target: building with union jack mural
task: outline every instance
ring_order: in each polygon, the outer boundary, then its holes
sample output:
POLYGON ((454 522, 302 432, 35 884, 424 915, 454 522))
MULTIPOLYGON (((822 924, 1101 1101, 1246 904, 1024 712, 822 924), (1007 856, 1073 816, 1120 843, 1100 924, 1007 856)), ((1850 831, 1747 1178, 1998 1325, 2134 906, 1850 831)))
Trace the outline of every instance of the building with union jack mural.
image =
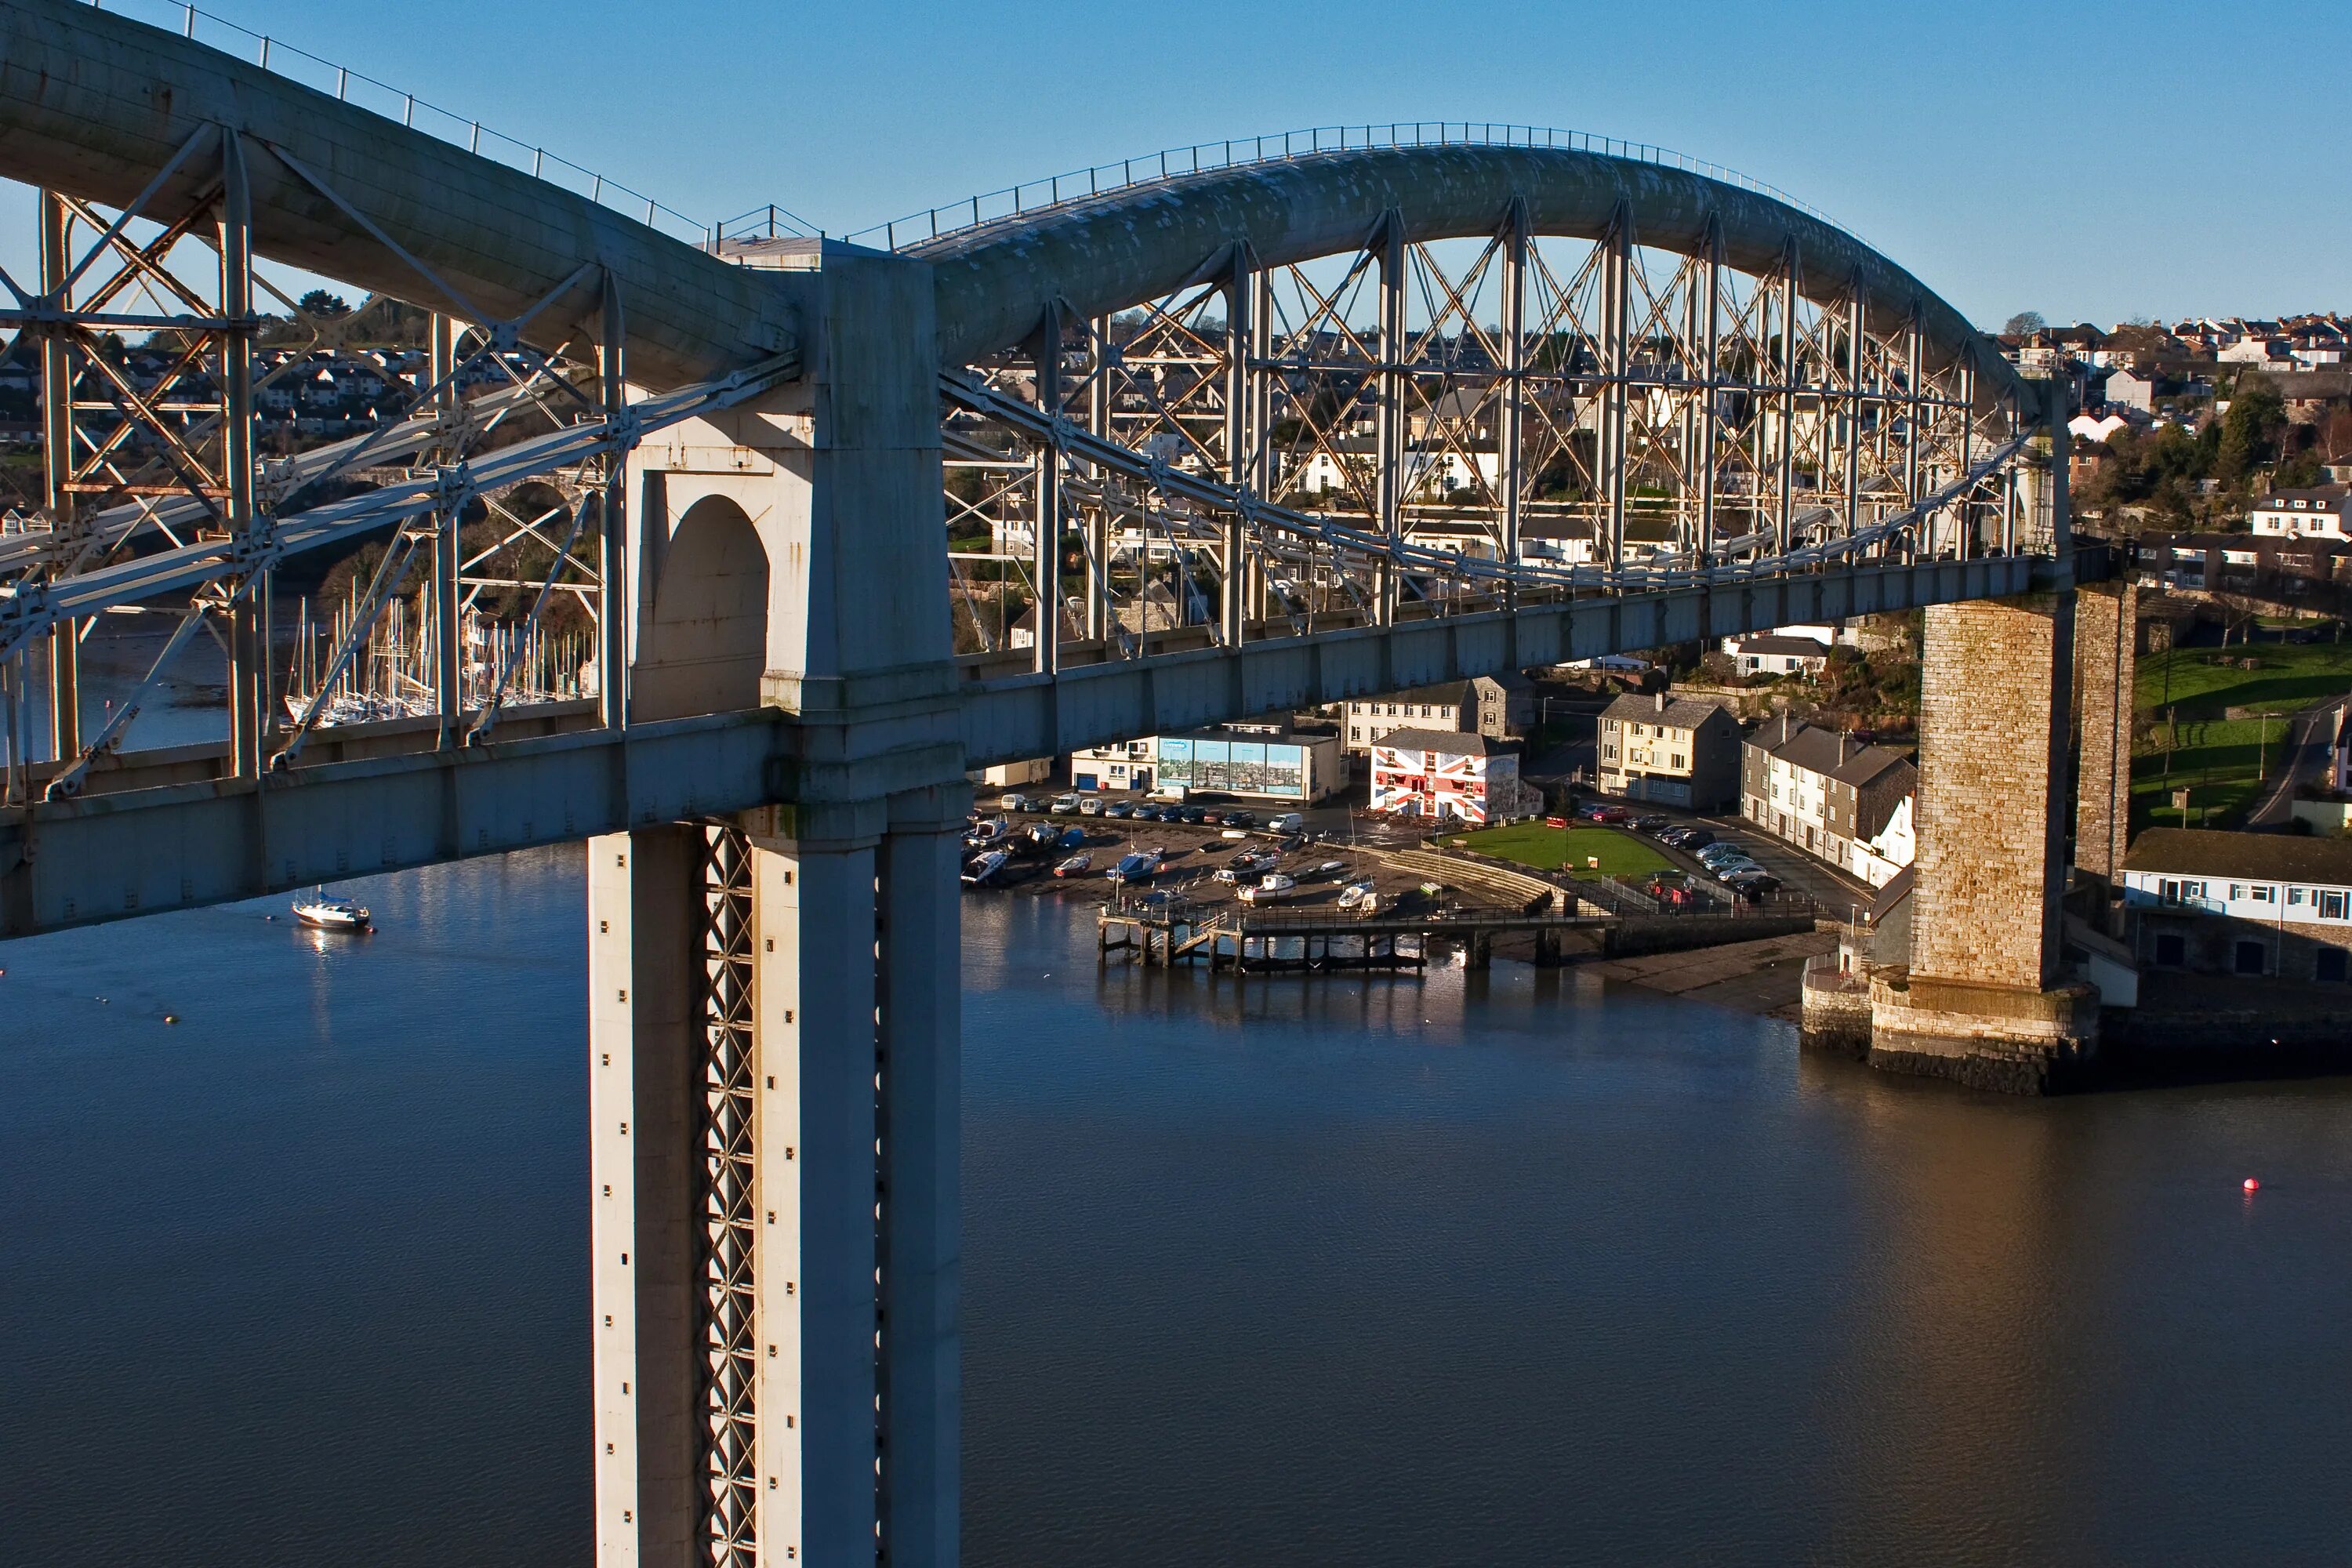
POLYGON ((1460 731, 1405 729, 1391 731, 1371 745, 1370 807, 1373 811, 1415 816, 1431 822, 1451 819, 1468 825, 1481 825, 1527 812, 1526 796, 1533 794, 1518 779, 1518 756, 1490 737, 1460 731))

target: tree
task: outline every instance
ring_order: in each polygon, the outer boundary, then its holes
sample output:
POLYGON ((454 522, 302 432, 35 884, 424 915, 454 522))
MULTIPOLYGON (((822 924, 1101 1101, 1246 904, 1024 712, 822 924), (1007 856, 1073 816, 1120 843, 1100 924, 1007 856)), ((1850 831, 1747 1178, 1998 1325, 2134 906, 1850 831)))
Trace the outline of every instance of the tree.
POLYGON ((2002 330, 2002 335, 2021 337, 2044 329, 2048 323, 2042 314, 2037 310, 2027 310, 2014 314, 2007 321, 2002 330))
POLYGON ((2244 481, 2256 468, 2276 458, 2280 437, 2286 423, 2284 406, 2278 394, 2264 386, 2239 390, 2221 423, 2219 445, 2212 475, 2232 489, 2244 481))
POLYGON ((314 289, 300 297, 297 304, 299 310, 313 316, 327 319, 336 318, 348 314, 350 308, 343 299, 322 289, 314 289))
POLYGON ((2326 423, 2319 444, 2325 461, 2331 463, 2352 461, 2352 409, 2339 409, 2331 414, 2326 423))

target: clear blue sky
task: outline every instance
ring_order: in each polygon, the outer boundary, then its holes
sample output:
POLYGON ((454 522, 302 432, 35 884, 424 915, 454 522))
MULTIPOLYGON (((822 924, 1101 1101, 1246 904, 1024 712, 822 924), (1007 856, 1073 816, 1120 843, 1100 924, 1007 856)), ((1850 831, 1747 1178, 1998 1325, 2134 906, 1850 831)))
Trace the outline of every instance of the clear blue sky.
POLYGON ((271 0, 209 0, 205 8, 380 78, 647 192, 696 218, 722 217, 775 199, 835 233, 1020 180, 1170 145, 1312 124, 1463 118, 1561 126, 1659 143, 1731 165, 1790 191, 1857 231, 1986 326, 2029 307, 2059 320, 2352 308, 2352 181, 2344 162, 2342 62, 2352 54, 2352 7, 2339 3, 2093 5, 2074 0, 1731 5, 1449 3, 1066 5, 565 0, 410 0, 396 8, 271 0))

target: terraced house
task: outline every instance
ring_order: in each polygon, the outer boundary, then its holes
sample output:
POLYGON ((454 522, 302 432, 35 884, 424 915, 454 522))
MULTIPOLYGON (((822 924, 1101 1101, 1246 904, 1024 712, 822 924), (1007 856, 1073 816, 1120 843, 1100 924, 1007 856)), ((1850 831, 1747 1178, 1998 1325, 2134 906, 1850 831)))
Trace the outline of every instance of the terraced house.
POLYGON ((1917 779, 1915 764, 1897 753, 1782 715, 1762 725, 1742 746, 1741 814, 1765 831, 1874 887, 1885 885, 1913 859, 1912 801, 1917 779))
POLYGON ((2352 983, 2352 840, 2179 828, 2149 828, 2136 838, 2123 862, 2122 878, 2137 958, 2158 968, 2327 984, 2352 983))
POLYGON ((1702 812, 1726 810, 1738 798, 1740 731, 1737 719, 1722 704, 1659 693, 1622 696, 1602 712, 1598 728, 1597 777, 1603 794, 1702 812))

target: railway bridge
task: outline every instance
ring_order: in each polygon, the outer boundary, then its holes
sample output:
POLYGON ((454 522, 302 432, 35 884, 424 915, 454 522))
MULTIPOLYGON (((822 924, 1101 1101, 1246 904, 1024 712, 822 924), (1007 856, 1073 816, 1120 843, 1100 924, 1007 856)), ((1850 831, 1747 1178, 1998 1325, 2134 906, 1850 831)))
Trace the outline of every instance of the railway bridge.
POLYGON ((1885 1065, 2033 1082, 2095 1044, 2094 1021, 2057 949, 2074 713, 2085 735, 2081 869, 2112 868, 2127 743, 2128 613, 2066 528, 2064 410, 1916 278, 1835 225, 1748 178, 1657 149, 1518 126, 1333 127, 1129 159, 834 238, 784 220, 702 226, 542 153, 179 5, 142 20, 67 0, 15 0, 0 9, 0 174, 40 188, 40 277, 5 282, 5 323, 41 347, 47 504, 0 534, 0 690, 9 747, 0 813, 0 935, 16 936, 533 845, 587 840, 597 1542, 603 1563, 954 1562, 958 1522, 958 846, 970 769, 1164 730, 1803 620, 1925 609, 1927 670, 1916 963, 1883 1023, 1885 1065), (289 444, 258 417, 341 341, 278 280, 298 270, 408 305, 427 362, 404 412, 289 444), (173 669, 215 642, 225 667, 216 742, 142 746, 139 715, 173 669), (99 624, 159 626, 148 678, 102 698, 82 676, 99 624), (361 571, 329 620, 279 591, 357 552, 361 571), (288 321, 313 358, 272 352, 288 321))

